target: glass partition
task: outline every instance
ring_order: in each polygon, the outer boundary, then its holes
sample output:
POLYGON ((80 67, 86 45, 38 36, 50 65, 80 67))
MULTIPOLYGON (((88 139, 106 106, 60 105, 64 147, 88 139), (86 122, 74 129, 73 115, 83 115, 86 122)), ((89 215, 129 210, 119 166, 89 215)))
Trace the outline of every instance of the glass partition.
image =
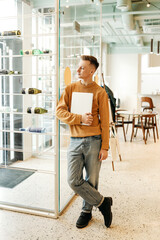
MULTIPOLYGON (((60 3, 61 8, 60 9, 60 96, 67 85, 74 82, 78 81, 77 72, 78 65, 80 60, 80 56, 84 54, 89 55, 93 55, 100 60, 100 50, 101 46, 100 41, 100 5, 99 1, 94 2, 81 0, 77 2, 78 1, 71 1, 61 0, 60 3)), ((67 181, 67 149, 70 143, 70 139, 69 126, 62 122, 60 122, 60 186, 60 209, 62 210, 68 200, 74 195, 73 191, 69 187, 67 181)), ((96 72, 95 76, 98 74, 96 72)))

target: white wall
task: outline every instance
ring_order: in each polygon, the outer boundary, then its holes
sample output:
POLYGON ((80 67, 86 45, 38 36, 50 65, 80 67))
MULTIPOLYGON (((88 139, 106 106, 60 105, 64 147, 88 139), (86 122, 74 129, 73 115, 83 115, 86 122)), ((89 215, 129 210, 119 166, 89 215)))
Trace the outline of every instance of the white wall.
POLYGON ((141 86, 141 92, 142 94, 159 95, 160 93, 160 66, 158 67, 151 67, 151 62, 154 58, 154 62, 153 60, 152 65, 154 64, 156 66, 160 65, 160 59, 158 62, 158 60, 160 56, 148 54, 143 54, 142 56, 141 63, 142 61, 141 78, 142 79, 141 86), (157 64, 156 62, 155 60, 157 60, 157 64))
POLYGON ((137 102, 138 84, 140 76, 139 75, 139 58, 138 54, 117 54, 113 53, 108 55, 108 75, 110 75, 111 76, 109 80, 109 86, 112 90, 114 92, 115 96, 116 97, 120 98, 121 102, 121 106, 119 107, 124 108, 130 110, 137 109, 137 102))

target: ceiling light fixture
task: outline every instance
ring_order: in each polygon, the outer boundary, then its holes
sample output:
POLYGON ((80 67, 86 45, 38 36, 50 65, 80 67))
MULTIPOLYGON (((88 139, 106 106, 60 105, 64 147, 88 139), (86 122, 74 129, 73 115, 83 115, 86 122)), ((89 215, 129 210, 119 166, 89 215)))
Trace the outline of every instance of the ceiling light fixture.
POLYGON ((156 9, 160 10, 160 7, 159 7, 151 2, 150 2, 147 0, 145 0, 147 4, 146 6, 149 7, 151 6, 156 8, 156 9))
POLYGON ((150 52, 152 55, 153 53, 153 39, 151 39, 150 52))
POLYGON ((147 4, 146 6, 149 7, 151 6, 150 2, 147 0, 146 0, 147 4))

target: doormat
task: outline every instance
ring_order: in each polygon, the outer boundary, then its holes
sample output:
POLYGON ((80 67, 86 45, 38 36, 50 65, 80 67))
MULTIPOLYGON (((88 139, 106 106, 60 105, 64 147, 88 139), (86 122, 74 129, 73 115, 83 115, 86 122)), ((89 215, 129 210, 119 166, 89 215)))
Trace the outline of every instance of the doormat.
POLYGON ((14 169, 0 168, 0 187, 11 188, 13 188, 22 182, 34 173, 33 171, 16 170, 14 169))

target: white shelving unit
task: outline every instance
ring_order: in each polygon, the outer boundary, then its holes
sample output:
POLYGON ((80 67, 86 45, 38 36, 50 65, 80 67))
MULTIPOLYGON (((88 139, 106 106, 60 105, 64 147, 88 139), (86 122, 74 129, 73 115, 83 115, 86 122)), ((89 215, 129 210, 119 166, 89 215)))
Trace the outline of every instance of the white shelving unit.
MULTIPOLYGON (((0 166, 2 168, 24 170, 28 171, 33 170, 31 161, 31 166, 23 164, 34 159, 49 159, 49 164, 53 166, 50 170, 42 169, 34 169, 36 179, 36 173, 46 174, 46 176, 53 175, 54 182, 50 182, 53 187, 54 191, 48 192, 36 183, 38 187, 33 195, 36 197, 41 190, 46 197, 45 201, 47 201, 48 195, 52 202, 47 208, 44 207, 47 203, 34 205, 34 199, 31 199, 31 203, 25 204, 26 198, 19 202, 16 198, 16 194, 13 202, 8 202, 8 199, 5 200, 0 198, 0 208, 8 209, 16 211, 29 213, 54 218, 58 217, 58 173, 58 121, 56 120, 54 112, 58 97, 58 33, 59 1, 53 1, 53 6, 54 12, 46 13, 47 8, 33 9, 32 6, 22 1, 17 1, 17 16, 3 17, 3 21, 10 19, 11 22, 13 19, 17 21, 17 27, 21 32, 21 36, 0 36, 0 47, 3 46, 0 50, 0 69, 19 71, 21 74, 0 74, 0 145, 1 159, 4 159, 0 166), (29 50, 31 49, 50 50, 49 54, 27 55, 21 55, 19 50, 29 50), (40 107, 49 111, 43 114, 39 114, 27 113, 27 107, 40 107), (36 88, 42 90, 42 93, 36 94, 21 94, 21 88, 36 88), (46 132, 35 132, 23 131, 21 130, 29 127, 36 128, 45 128, 46 132)), ((46 177, 43 174, 42 178, 46 177)))

